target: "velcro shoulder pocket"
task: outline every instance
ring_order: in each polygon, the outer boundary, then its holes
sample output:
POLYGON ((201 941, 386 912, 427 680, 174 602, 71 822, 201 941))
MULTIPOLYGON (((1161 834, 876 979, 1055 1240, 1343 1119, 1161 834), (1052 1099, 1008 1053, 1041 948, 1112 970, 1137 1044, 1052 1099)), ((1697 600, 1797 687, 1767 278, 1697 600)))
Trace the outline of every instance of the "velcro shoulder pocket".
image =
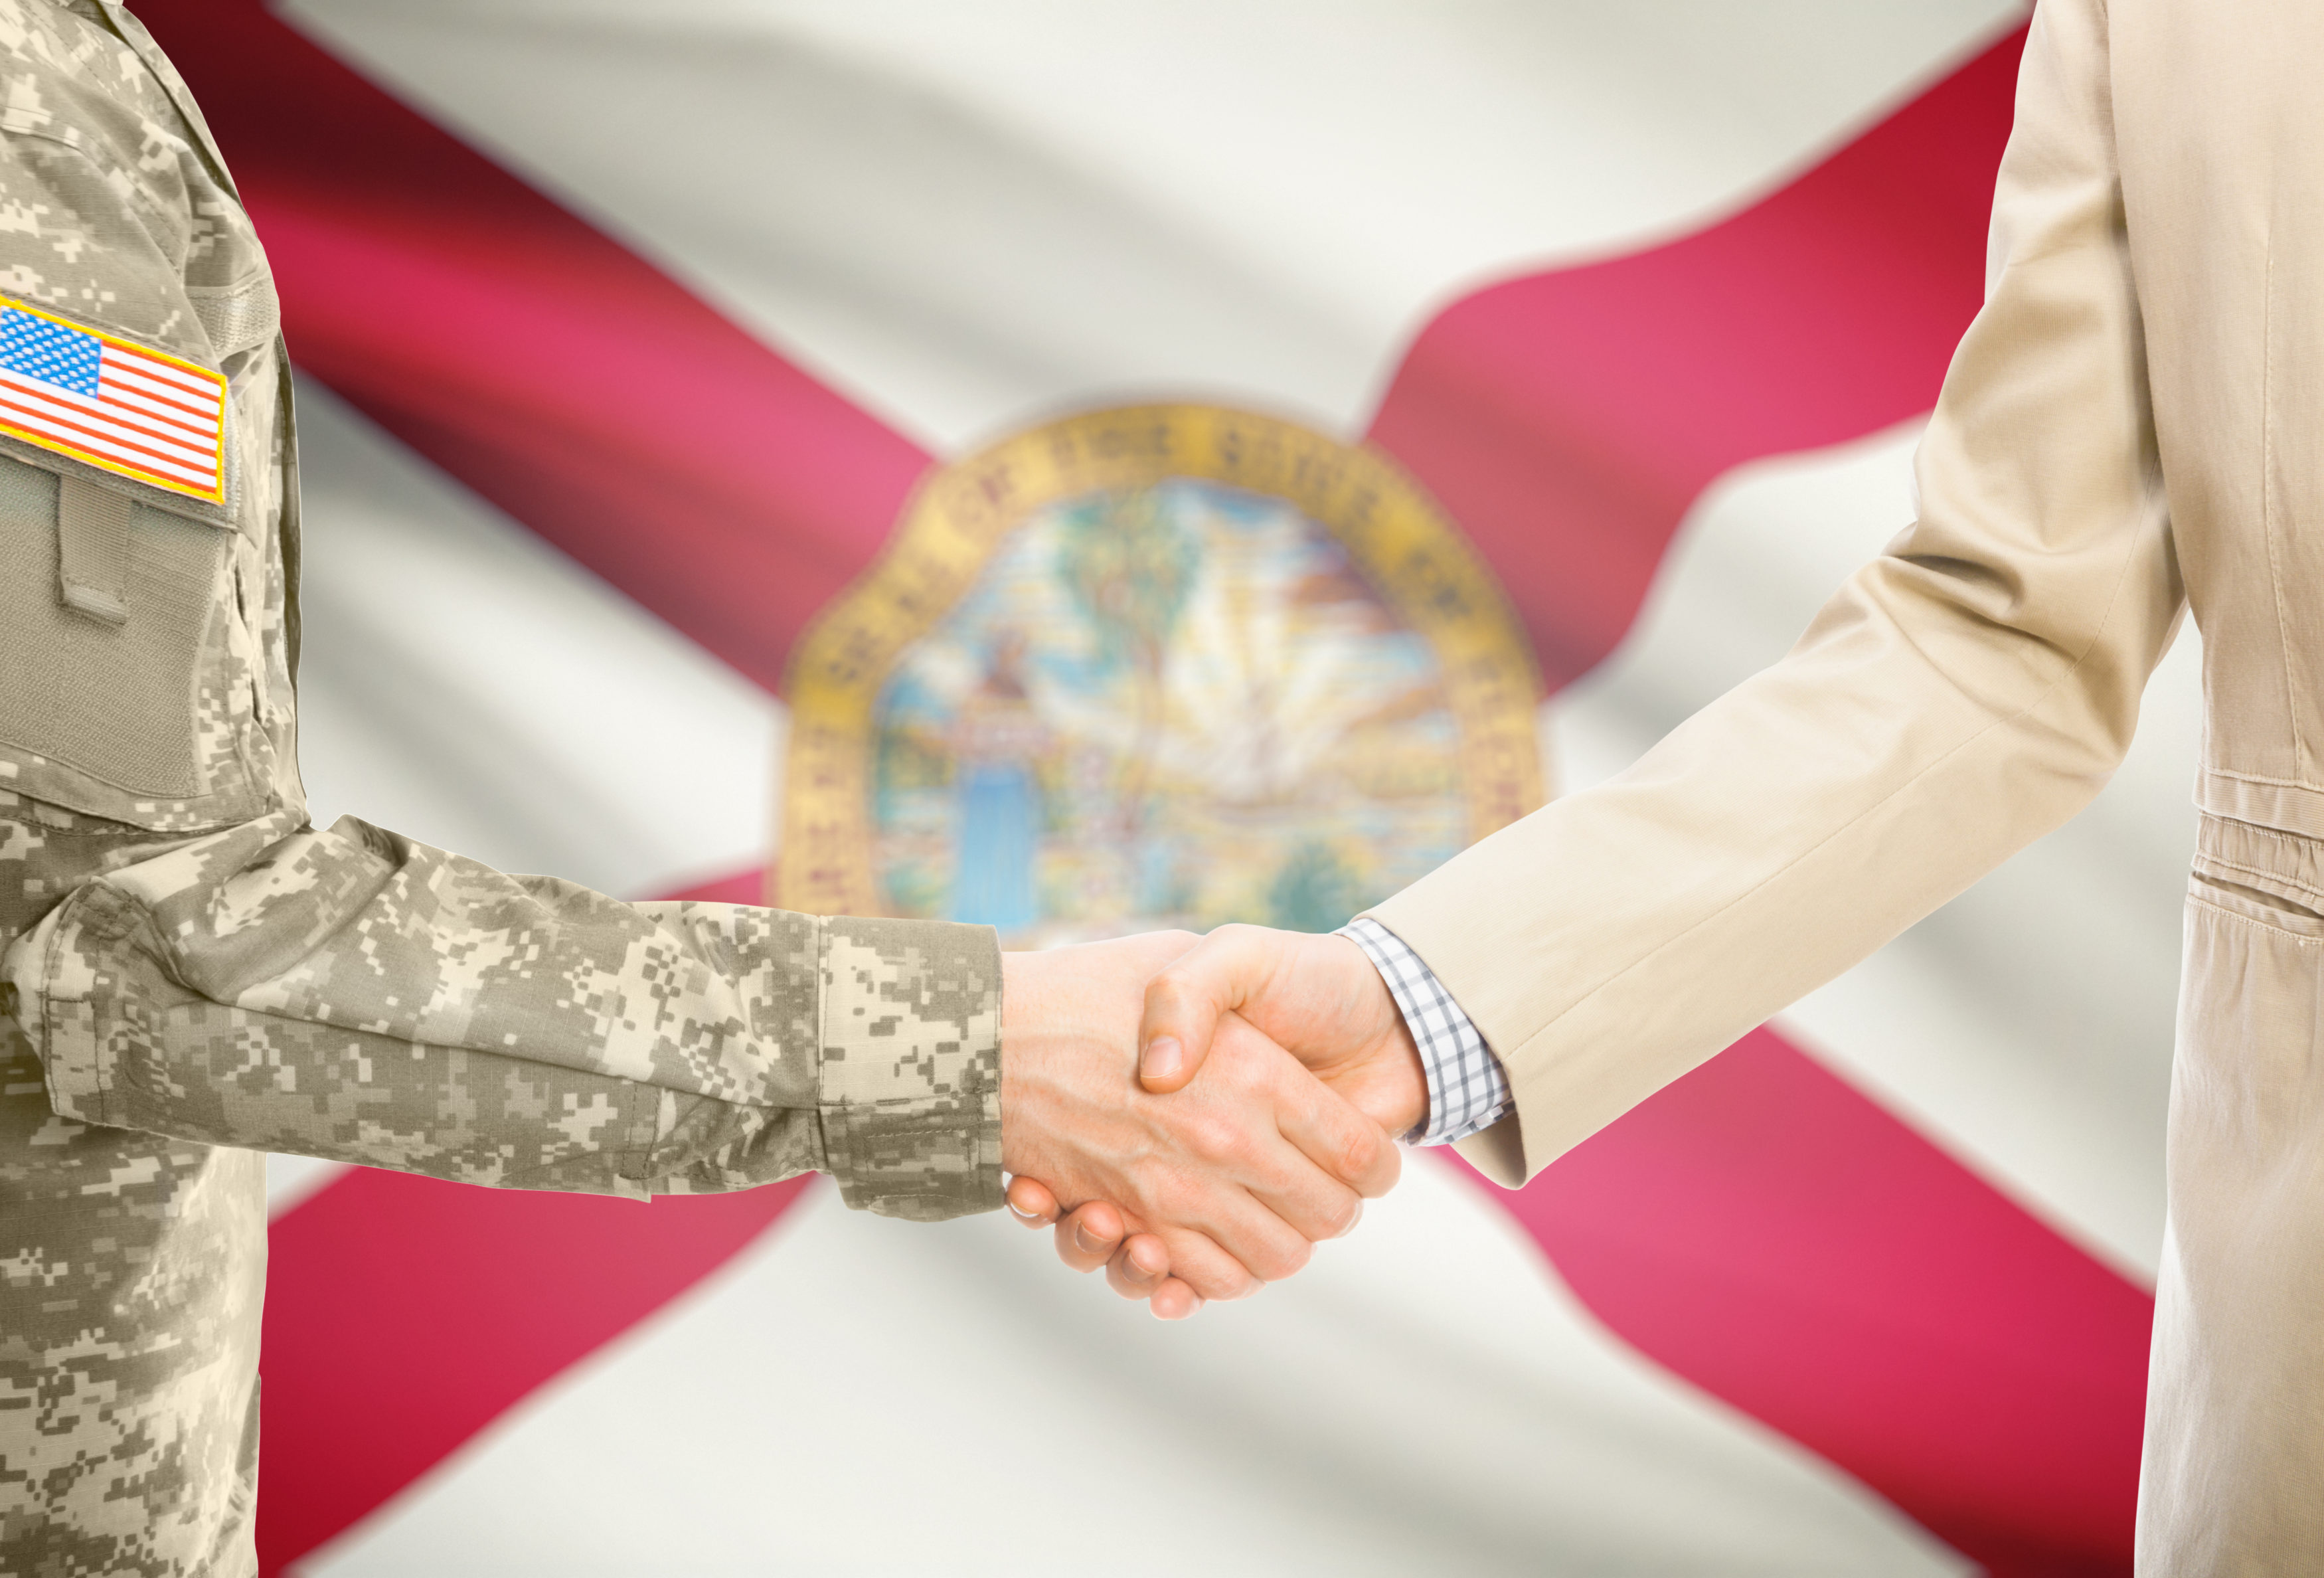
POLYGON ((190 515, 181 494, 65 461, 34 448, 39 461, 0 454, 0 789, 155 830, 193 829, 254 816, 263 794, 242 747, 251 687, 237 678, 236 537, 224 521, 190 515))

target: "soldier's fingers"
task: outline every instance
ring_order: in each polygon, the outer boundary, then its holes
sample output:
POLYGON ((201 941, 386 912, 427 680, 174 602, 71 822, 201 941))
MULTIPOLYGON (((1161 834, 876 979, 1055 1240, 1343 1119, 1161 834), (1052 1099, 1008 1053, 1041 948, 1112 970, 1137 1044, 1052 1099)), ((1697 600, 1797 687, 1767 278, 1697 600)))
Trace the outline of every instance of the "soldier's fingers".
POLYGON ((1148 1299, 1169 1279, 1170 1260, 1167 1250, 1157 1234, 1138 1232, 1126 1240, 1107 1265, 1108 1284, 1121 1297, 1136 1299, 1148 1299))
POLYGON ((1012 1179, 1007 1190, 1006 1202, 1011 1213, 1029 1227, 1047 1227, 1057 1219, 1061 1207, 1056 1196, 1047 1186, 1033 1179, 1019 1177, 1012 1179))
POLYGON ((1124 1257, 1118 1255, 1113 1266, 1109 1269, 1110 1278, 1116 1278, 1116 1267, 1120 1269, 1118 1280, 1114 1280, 1115 1289, 1129 1297, 1146 1299, 1154 1316, 1164 1321, 1182 1321, 1199 1312, 1204 1301, 1185 1281, 1163 1272, 1148 1274, 1144 1269, 1123 1265, 1124 1257))
POLYGON ((1089 1272, 1107 1264, 1113 1257, 1128 1230, 1118 1210, 1109 1203, 1100 1201, 1084 1204, 1058 1223, 1055 1241, 1060 1260, 1075 1271, 1089 1272))
POLYGON ((1199 1312, 1204 1302, 1189 1285, 1176 1278, 1168 1278, 1149 1299, 1149 1309, 1156 1318, 1167 1321, 1184 1320, 1199 1312))
POLYGON ((1262 1280, 1201 1231, 1171 1228, 1159 1232, 1169 1256, 1174 1279, 1185 1282, 1202 1300, 1232 1300, 1250 1297, 1265 1286, 1262 1280))

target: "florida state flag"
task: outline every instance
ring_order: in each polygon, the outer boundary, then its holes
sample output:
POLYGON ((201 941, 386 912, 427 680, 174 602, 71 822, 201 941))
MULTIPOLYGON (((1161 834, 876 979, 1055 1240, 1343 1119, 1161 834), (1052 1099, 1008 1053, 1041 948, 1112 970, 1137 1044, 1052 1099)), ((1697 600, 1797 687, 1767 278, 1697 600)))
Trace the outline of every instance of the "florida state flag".
MULTIPOLYGON (((275 264, 300 392, 307 491, 305 757, 312 798, 494 862, 641 896, 676 892, 987 921, 1024 945, 1161 924, 1332 926, 1553 793, 1589 785, 1786 646, 1837 582, 1910 520, 1909 452, 1981 289, 1985 215, 2008 124, 2022 13, 2005 0, 1661 7, 840 5, 801 0, 142 0, 208 111, 275 264)), ((2160 1181, 2194 683, 2184 650, 2156 681, 2146 738, 2092 813, 1510 1195, 1435 1157, 1300 1279, 1172 1329, 1056 1270, 1044 1243, 996 1219, 932 1230, 852 1215, 816 1184, 650 1204, 470 1191, 387 1175, 281 1168, 268 1301, 261 1546, 275 1572, 2127 1572, 2160 1181)))

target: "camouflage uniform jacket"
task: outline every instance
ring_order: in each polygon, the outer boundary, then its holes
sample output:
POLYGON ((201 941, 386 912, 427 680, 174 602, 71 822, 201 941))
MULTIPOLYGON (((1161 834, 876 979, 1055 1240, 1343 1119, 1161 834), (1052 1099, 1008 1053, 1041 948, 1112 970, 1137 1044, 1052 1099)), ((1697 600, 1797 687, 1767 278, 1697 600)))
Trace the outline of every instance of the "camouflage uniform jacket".
POLYGON ((265 256, 185 88, 139 24, 110 0, 0 0, 0 1571, 48 1575, 240 1573, 251 1569, 258 1319, 266 1230, 260 1151, 284 1150, 488 1185, 646 1195, 737 1188, 827 1168, 853 1206, 927 1220, 999 1203, 998 954, 985 928, 817 918, 713 903, 622 904, 557 880, 508 876, 352 819, 309 827, 294 761, 298 519, 290 375, 265 256), (25 436, 7 410, 12 332, 59 322, 224 374, 226 450, 223 502, 195 499, 25 436))

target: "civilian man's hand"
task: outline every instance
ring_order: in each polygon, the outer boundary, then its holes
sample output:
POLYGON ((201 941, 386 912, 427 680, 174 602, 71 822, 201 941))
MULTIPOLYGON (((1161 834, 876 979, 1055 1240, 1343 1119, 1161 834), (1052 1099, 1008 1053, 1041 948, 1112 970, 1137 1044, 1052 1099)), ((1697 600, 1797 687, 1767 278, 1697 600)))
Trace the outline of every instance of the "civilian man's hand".
MULTIPOLYGON (((1148 980, 1194 943, 1185 933, 1168 933, 1037 953, 1003 955, 1002 1042, 1003 1167, 1068 1209, 1103 1203, 1114 1219, 1108 1250, 1123 1262, 1114 1286, 1138 1297, 1157 1297, 1157 1314, 1190 1314, 1196 1299, 1240 1297, 1305 1266, 1314 1241, 1349 1232, 1360 1213, 1360 1197, 1386 1192, 1401 1165, 1388 1137, 1260 1034, 1231 1015, 1213 1017, 1206 1068, 1167 1100, 1139 1090, 1137 1080, 1139 1029, 1148 980), (1133 1247, 1173 1273, 1138 1283, 1133 1247), (1124 1228, 1135 1236, 1113 1251, 1124 1228)), ((1066 1235, 1087 1223, 1061 1228, 1060 1250, 1070 1249, 1066 1235)))
POLYGON ((1390 1135, 1402 1136, 1427 1119, 1427 1088, 1417 1049, 1392 995, 1365 952, 1348 937, 1233 925, 1219 928, 1170 963, 1148 986, 1140 1036, 1140 1081, 1148 1091, 1160 1094, 1182 1089, 1204 1065, 1224 1015, 1235 1014, 1288 1051, 1390 1135))

